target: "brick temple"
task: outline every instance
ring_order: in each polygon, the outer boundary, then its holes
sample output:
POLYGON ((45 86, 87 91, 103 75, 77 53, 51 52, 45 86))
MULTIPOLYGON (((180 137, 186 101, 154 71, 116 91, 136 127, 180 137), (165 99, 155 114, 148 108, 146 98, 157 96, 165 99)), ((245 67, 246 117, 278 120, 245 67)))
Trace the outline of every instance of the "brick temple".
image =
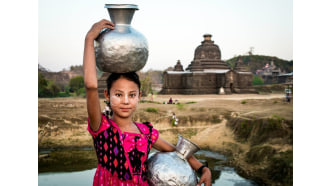
POLYGON ((221 58, 221 52, 219 47, 211 40, 212 34, 204 34, 204 40, 195 50, 194 59, 186 69, 184 70, 179 60, 172 71, 165 71, 163 75, 163 87, 160 93, 163 94, 221 94, 244 93, 256 93, 252 86, 253 75, 246 67, 240 58, 236 63, 234 69, 231 69, 221 58))

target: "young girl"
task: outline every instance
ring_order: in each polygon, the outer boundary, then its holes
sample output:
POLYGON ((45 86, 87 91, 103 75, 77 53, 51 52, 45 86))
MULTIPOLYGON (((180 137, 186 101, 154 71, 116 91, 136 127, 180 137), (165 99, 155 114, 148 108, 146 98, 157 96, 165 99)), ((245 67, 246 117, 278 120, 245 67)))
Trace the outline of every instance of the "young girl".
MULTIPOLYGON (((151 123, 138 123, 132 121, 132 115, 136 108, 141 97, 140 83, 138 75, 134 72, 118 74, 119 73, 112 73, 107 80, 107 88, 104 92, 105 97, 108 105, 111 109, 111 113, 109 118, 101 113, 100 101, 99 101, 94 48, 94 40, 103 28, 114 29, 115 24, 107 20, 101 20, 93 25, 85 37, 85 43, 83 64, 84 72, 84 81, 86 90, 88 118, 88 130, 93 137, 94 145, 98 160, 98 164, 94 178, 93 185, 148 185, 146 178, 146 166, 145 162, 152 147, 160 151, 165 152, 175 151, 175 147, 160 137, 158 131, 152 127, 151 123)), ((201 173, 201 178, 198 184, 211 185, 211 173, 209 169, 192 156, 187 160, 193 169, 201 173)))

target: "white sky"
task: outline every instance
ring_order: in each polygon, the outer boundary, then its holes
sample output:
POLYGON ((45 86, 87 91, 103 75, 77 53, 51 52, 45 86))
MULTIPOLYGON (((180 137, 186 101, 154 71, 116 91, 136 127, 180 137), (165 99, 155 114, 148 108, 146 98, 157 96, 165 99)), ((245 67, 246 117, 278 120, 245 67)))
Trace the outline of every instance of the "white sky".
POLYGON ((143 72, 150 69, 163 70, 170 66, 174 66, 179 59, 185 69, 193 59, 195 48, 202 43, 204 33, 212 33, 212 39, 220 48, 223 60, 229 59, 237 55, 244 55, 254 46, 254 54, 274 56, 288 60, 293 60, 293 0, 168 0, 164 1, 148 0, 139 1, 99 0, 39 0, 38 51, 38 63, 51 71, 59 71, 72 65, 82 65, 84 37, 92 24, 104 18, 110 19, 104 4, 118 3, 131 3, 139 5, 139 10, 135 12, 132 22, 132 27, 138 30, 147 38, 149 45, 149 58, 143 72))

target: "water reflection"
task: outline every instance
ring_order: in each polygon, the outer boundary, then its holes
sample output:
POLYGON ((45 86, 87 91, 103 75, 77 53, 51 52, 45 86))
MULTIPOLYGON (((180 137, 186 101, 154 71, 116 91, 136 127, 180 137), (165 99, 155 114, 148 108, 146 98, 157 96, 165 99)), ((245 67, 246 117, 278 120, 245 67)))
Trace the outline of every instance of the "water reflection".
MULTIPOLYGON (((50 153, 49 152, 49 157, 43 158, 39 158, 38 163, 38 171, 39 173, 46 172, 68 172, 79 171, 96 168, 97 166, 97 159, 95 151, 92 149, 85 150, 83 149, 70 149, 72 150, 65 149, 67 150, 59 150, 53 151, 52 149, 50 153)), ((44 151, 40 151, 41 153, 46 151, 42 150, 44 151)))
MULTIPOLYGON (((92 185, 93 179, 97 164, 97 160, 96 155, 94 150, 88 149, 83 150, 80 149, 76 150, 68 150, 48 151, 50 157, 39 159, 38 166, 38 171, 39 173, 38 178, 39 186, 71 185, 88 186, 92 185)), ((238 186, 242 185, 247 186, 252 186, 257 184, 240 176, 236 173, 234 169, 230 167, 224 166, 225 161, 227 160, 225 156, 216 152, 201 150, 195 153, 196 158, 203 162, 207 161, 212 174, 212 185, 218 186, 238 186)))
POLYGON ((71 172, 56 173, 52 172, 48 173, 39 173, 38 178, 38 185, 41 186, 76 186, 74 185, 81 186, 92 186, 93 184, 93 179, 96 168, 93 168, 95 169, 81 171, 71 172))
POLYGON ((228 167, 223 165, 227 159, 225 156, 216 152, 201 150, 194 154, 198 160, 204 163, 207 162, 212 174, 212 185, 220 186, 241 186, 239 185, 250 186, 257 185, 257 184, 250 180, 248 180, 238 175, 234 169, 235 168, 228 167))

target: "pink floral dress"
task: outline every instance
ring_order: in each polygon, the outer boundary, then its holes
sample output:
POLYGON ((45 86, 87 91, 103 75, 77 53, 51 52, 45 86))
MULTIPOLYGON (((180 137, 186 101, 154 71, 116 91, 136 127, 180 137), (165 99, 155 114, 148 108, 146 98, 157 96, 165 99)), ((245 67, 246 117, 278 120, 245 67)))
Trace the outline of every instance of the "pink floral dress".
POLYGON ((126 132, 122 133, 116 123, 110 119, 109 120, 102 114, 102 121, 99 130, 96 132, 92 131, 90 127, 89 120, 87 129, 93 137, 94 145, 98 160, 98 165, 94 177, 93 186, 99 186, 118 185, 122 186, 145 185, 149 185, 146 179, 146 166, 145 162, 152 146, 158 138, 159 134, 157 130, 153 128, 150 123, 135 123, 140 130, 141 134, 126 132))

